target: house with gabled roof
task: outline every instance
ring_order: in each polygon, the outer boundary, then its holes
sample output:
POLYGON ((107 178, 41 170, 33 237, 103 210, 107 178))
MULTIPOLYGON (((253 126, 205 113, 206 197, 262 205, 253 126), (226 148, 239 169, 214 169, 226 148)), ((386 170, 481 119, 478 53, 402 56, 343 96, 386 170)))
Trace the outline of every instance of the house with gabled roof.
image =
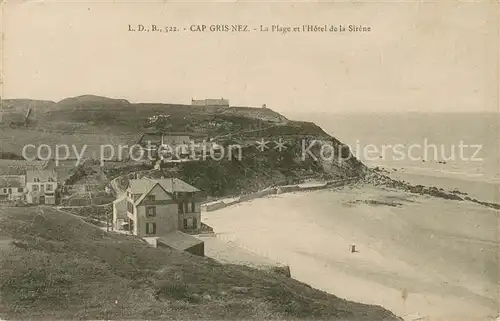
POLYGON ((58 188, 57 173, 54 169, 40 169, 38 170, 28 170, 26 173, 26 189, 27 187, 26 201, 31 204, 46 204, 55 205, 57 202, 57 192, 58 188))
POLYGON ((196 188, 177 178, 172 178, 152 179, 145 177, 139 179, 133 179, 129 181, 129 185, 124 196, 119 197, 113 204, 114 219, 125 221, 121 222, 114 221, 115 228, 122 225, 133 234, 142 237, 159 237, 177 231, 193 234, 199 233, 201 225, 201 210, 198 195, 200 191, 196 188), (126 220, 123 213, 124 203, 126 203, 126 220))
POLYGON ((22 160, 0 159, 0 200, 24 200, 27 198, 29 191, 26 173, 30 171, 41 171, 48 168, 53 164, 49 161, 32 161, 22 160))
POLYGON ((24 200, 26 189, 25 191, 26 180, 24 175, 0 175, 0 201, 5 200, 12 200, 10 201, 19 200, 24 200))

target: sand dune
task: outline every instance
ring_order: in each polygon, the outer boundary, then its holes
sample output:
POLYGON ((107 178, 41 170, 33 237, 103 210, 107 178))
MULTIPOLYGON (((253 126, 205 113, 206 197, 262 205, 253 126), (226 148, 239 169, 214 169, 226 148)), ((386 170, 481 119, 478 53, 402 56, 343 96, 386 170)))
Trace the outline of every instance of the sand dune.
POLYGON ((425 317, 429 320, 493 320, 498 315, 497 294, 499 275, 497 258, 498 240, 498 212, 472 203, 452 201, 412 195, 401 192, 366 187, 362 188, 287 194, 261 199, 204 214, 204 220, 219 233, 224 233, 225 237, 272 258, 290 264, 292 276, 313 286, 351 300, 380 305, 409 320, 425 317), (358 252, 350 253, 349 244, 355 244, 358 252))

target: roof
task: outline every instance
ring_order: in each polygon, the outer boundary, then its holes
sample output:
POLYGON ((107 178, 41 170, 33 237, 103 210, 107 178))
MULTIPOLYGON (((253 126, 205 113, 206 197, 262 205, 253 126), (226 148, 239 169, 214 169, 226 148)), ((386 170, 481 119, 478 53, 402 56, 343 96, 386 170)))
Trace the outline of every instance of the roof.
POLYGON ((0 175, 25 175, 27 171, 32 170, 39 170, 44 168, 49 164, 45 161, 38 161, 16 160, 0 159, 0 175))
POLYGON ((41 169, 39 170, 30 170, 26 171, 26 181, 28 182, 32 182, 35 177, 39 179, 42 182, 46 182, 50 178, 54 178, 52 179, 57 180, 57 172, 53 170, 47 170, 41 169))
POLYGON ((129 180, 129 186, 131 193, 136 194, 142 194, 147 193, 158 183, 164 189, 169 193, 178 192, 197 192, 200 190, 177 178, 152 179, 145 177, 144 178, 138 179, 129 180))
POLYGON ((177 250, 182 251, 190 248, 196 245, 204 243, 203 241, 193 236, 183 233, 179 231, 175 231, 157 239, 157 244, 162 244, 177 250))
POLYGON ((25 176, 23 175, 3 175, 1 176, 0 177, 0 187, 24 187, 25 185, 25 176))
POLYGON ((140 179, 133 179, 129 180, 129 184, 128 188, 129 188, 131 193, 134 194, 143 194, 150 191, 155 184, 152 180, 142 178, 140 179))
POLYGON ((162 143, 165 144, 175 145, 176 144, 189 144, 191 141, 189 136, 187 135, 163 135, 162 138, 162 143))
POLYGON ((158 185, 163 188, 166 192, 171 194, 177 192, 198 192, 198 189, 181 180, 176 178, 158 179, 152 179, 145 177, 144 178, 132 180, 129 181, 129 186, 131 193, 136 194, 143 194, 135 202, 135 204, 139 204, 150 192, 156 185, 158 185))
POLYGON ((166 191, 171 193, 176 192, 199 192, 200 190, 185 182, 177 178, 165 178, 163 179, 155 179, 154 181, 158 182, 166 191))

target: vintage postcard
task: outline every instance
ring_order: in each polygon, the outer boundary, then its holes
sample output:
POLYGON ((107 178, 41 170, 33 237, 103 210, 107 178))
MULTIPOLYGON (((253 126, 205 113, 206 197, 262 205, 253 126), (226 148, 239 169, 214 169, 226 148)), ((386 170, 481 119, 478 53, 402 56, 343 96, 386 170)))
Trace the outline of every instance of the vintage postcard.
POLYGON ((4 1, 0 1, 0 320, 287 320, 388 321, 500 321, 500 196, 499 1, 382 1, 280 2, 62 1, 4 1))

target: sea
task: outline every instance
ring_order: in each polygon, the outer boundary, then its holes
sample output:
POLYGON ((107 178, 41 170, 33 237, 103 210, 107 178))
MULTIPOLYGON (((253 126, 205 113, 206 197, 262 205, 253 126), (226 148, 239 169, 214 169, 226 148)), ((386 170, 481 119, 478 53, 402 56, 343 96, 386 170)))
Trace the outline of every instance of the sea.
MULTIPOLYGON (((405 320, 494 320, 498 315, 498 219, 500 212, 492 208, 466 201, 462 202, 412 194, 397 190, 378 188, 368 185, 361 187, 280 194, 254 200, 203 214, 203 220, 226 239, 250 251, 289 265, 293 277, 314 287, 352 301, 379 305, 390 310, 405 320), (350 249, 353 244, 357 247, 355 253, 350 249)), ((371 167, 382 166, 395 178, 414 184, 457 190, 481 201, 500 203, 499 160, 499 114, 320 114, 306 113, 293 115, 285 112, 288 119, 314 122, 326 132, 348 145, 361 161, 371 167), (372 152, 365 156, 362 151, 367 149, 372 152), (396 151, 390 146, 403 146, 396 151), (437 155, 432 153, 436 145, 437 155)))
POLYGON ((413 183, 463 191, 478 199, 500 203, 500 113, 347 113, 343 114, 323 113, 304 113, 285 114, 289 119, 314 122, 326 132, 348 145, 355 156, 370 167, 386 167, 396 177, 413 183))

